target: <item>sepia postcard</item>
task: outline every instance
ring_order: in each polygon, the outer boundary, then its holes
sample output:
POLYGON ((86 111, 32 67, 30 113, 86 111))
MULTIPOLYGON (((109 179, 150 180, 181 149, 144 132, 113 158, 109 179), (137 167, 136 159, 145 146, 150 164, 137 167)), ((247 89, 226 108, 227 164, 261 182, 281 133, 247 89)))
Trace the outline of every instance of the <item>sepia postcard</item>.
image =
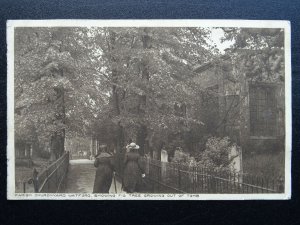
POLYGON ((7 60, 8 64, 7 85, 7 132, 8 136, 7 155, 7 198, 17 200, 45 199, 130 200, 216 200, 291 199, 291 34, 289 21, 247 20, 9 20, 7 24, 7 60))

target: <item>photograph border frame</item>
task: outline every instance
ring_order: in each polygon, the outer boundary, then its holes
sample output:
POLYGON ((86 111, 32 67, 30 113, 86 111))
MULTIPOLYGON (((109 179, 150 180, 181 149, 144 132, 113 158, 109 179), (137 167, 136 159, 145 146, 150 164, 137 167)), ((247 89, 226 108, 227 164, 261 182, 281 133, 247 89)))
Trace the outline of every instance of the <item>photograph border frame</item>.
POLYGON ((291 30, 289 21, 269 20, 201 20, 203 19, 187 20, 180 19, 130 20, 73 20, 68 19, 66 20, 9 20, 7 23, 7 119, 7 199, 46 199, 99 200, 194 200, 282 200, 291 198, 291 175, 292 137, 292 106, 291 98, 292 89, 291 82, 292 78, 291 61, 291 30), (284 28, 285 36, 284 42, 285 58, 285 153, 285 192, 277 194, 172 194, 144 194, 140 193, 132 194, 113 194, 59 193, 55 194, 47 193, 15 193, 15 171, 14 166, 15 162, 14 141, 14 42, 14 27, 92 27, 96 26, 103 27, 160 27, 179 27, 198 26, 203 27, 232 27, 265 28, 284 28))

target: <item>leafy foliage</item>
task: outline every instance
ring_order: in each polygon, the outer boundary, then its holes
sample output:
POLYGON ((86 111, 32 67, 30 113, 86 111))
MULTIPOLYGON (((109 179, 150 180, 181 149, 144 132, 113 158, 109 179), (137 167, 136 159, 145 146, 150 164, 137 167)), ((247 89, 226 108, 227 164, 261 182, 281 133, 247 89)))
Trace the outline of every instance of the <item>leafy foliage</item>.
POLYGON ((209 168, 214 168, 219 169, 224 168, 228 168, 232 160, 232 159, 229 158, 230 149, 231 145, 230 141, 228 137, 222 138, 212 137, 207 140, 206 144, 206 148, 201 155, 201 160, 199 163, 209 168))
MULTIPOLYGON (((88 69, 92 66, 89 56, 90 51, 88 46, 88 42, 82 40, 87 38, 87 34, 85 29, 70 28, 16 28, 15 37, 15 77, 16 111, 20 112, 20 119, 24 121, 31 121, 37 131, 40 140, 47 141, 54 133, 59 132, 67 128, 70 133, 75 132, 79 133, 86 132, 89 119, 94 118, 98 109, 97 106, 100 102, 104 101, 105 95, 98 94, 99 87, 95 80, 90 78, 95 75, 88 69)), ((26 125, 16 121, 17 130, 21 130, 26 125)), ((22 132, 25 138, 27 133, 22 132)))
POLYGON ((160 136, 158 134, 168 137, 170 133, 175 132, 188 130, 191 125, 197 123, 202 124, 193 118, 188 118, 184 116, 176 115, 174 108, 176 102, 188 104, 193 101, 195 93, 192 80, 194 65, 208 60, 212 57, 205 40, 208 38, 209 30, 201 28, 113 28, 94 28, 93 33, 95 40, 95 52, 102 52, 98 55, 98 59, 102 62, 99 76, 102 76, 107 84, 111 86, 110 97, 111 112, 110 119, 115 125, 123 128, 130 137, 136 137, 141 136, 140 129, 143 128, 144 132, 143 138, 148 140, 150 145, 155 144, 155 137, 160 136))
POLYGON ((245 74, 247 78, 253 81, 276 82, 282 82, 284 79, 284 40, 284 29, 256 28, 224 28, 225 34, 224 40, 234 40, 234 43, 231 49, 231 54, 232 64, 236 66, 236 75, 237 79, 241 72, 245 74))
MULTIPOLYGON (((104 142, 113 142, 120 146, 125 136, 136 137, 154 149, 160 149, 163 142, 175 143, 178 138, 185 143, 179 144, 186 149, 192 149, 192 145, 187 140, 199 140, 204 134, 203 125, 210 126, 207 118, 198 116, 198 111, 205 110, 199 107, 199 99, 211 91, 201 89, 194 81, 195 74, 194 70, 195 66, 209 62, 213 60, 221 65, 221 69, 226 71, 234 70, 235 79, 239 80, 242 73, 252 80, 264 80, 273 81, 281 80, 283 55, 283 31, 279 29, 225 29, 225 39, 235 41, 230 57, 230 63, 218 59, 220 55, 215 55, 216 48, 208 44, 210 29, 191 27, 150 28, 136 27, 109 28, 105 27, 79 28, 42 27, 44 28, 15 28, 15 123, 16 137, 20 139, 38 138, 40 142, 49 142, 53 136, 68 137, 91 135, 104 142), (233 69, 232 65, 240 65, 233 69), (185 114, 187 106, 189 113, 185 114)), ((219 143, 221 149, 226 149, 226 140, 212 140, 206 148, 214 153, 214 142, 219 143)), ((212 160, 212 163, 218 166, 226 164, 212 160)), ((207 106, 207 114, 212 113, 207 106)))
POLYGON ((240 147, 235 144, 236 143, 232 143, 228 137, 221 138, 217 137, 211 137, 207 139, 205 149, 202 151, 198 152, 197 157, 193 157, 182 148, 178 146, 175 151, 174 156, 172 159, 172 162, 179 163, 191 166, 196 166, 208 168, 214 170, 232 170, 231 165, 233 159, 238 156, 231 156, 230 154, 232 146, 234 145, 238 148, 240 147))

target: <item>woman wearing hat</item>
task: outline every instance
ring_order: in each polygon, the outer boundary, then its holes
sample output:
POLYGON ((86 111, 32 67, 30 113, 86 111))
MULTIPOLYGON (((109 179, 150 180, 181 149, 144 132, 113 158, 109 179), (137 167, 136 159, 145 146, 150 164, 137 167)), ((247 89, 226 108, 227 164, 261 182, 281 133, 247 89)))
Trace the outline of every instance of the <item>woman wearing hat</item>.
POLYGON ((96 173, 93 191, 93 193, 109 193, 109 190, 112 182, 114 169, 113 157, 112 155, 108 153, 106 149, 103 149, 101 153, 97 155, 95 159, 94 166, 97 168, 96 173))
POLYGON ((142 166, 140 160, 140 156, 138 152, 139 146, 134 143, 132 143, 126 146, 126 147, 128 151, 125 155, 124 163, 125 165, 124 169, 123 182, 123 188, 125 192, 131 193, 140 191, 142 182, 142 177, 144 177, 145 176, 143 167, 142 166))

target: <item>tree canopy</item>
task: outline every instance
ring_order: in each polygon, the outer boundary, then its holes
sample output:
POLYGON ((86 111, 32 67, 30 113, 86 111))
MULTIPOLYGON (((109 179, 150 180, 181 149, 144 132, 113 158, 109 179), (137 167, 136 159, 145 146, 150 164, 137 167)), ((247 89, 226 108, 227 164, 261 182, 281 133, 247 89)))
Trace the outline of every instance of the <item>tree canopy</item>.
POLYGON ((36 131, 37 138, 42 141, 46 141, 55 136, 71 135, 77 133, 85 135, 93 132, 92 124, 97 121, 109 119, 114 123, 133 132, 141 126, 146 126, 147 130, 177 129, 175 121, 182 122, 183 118, 172 113, 176 102, 181 103, 191 101, 193 93, 193 85, 189 78, 193 72, 193 67, 197 64, 205 62, 211 59, 210 47, 206 42, 209 33, 209 29, 197 28, 65 28, 55 27, 51 28, 15 28, 15 95, 16 129, 17 137, 25 140, 32 131, 36 131))
MULTIPOLYGON (((197 102, 202 88, 193 80, 196 74, 195 67, 212 61, 223 62, 215 46, 210 44, 210 28, 190 27, 171 27, 167 28, 151 27, 92 27, 88 28, 78 27, 20 27, 15 29, 15 122, 16 138, 25 140, 37 138, 40 142, 57 142, 53 149, 59 145, 62 152, 65 136, 91 135, 106 141, 114 141, 119 149, 124 143, 126 137, 135 137, 143 149, 148 145, 157 145, 165 140, 172 134, 192 137, 204 123, 197 115, 197 102)), ((230 66, 235 65, 249 77, 257 80, 282 81, 283 59, 283 42, 284 34, 282 29, 224 28, 224 40, 235 40, 230 52, 230 66)), ((223 65, 222 70, 229 70, 223 65)))
POLYGON ((245 73, 247 77, 254 81, 277 82, 282 82, 284 79, 284 30, 277 28, 223 28, 225 35, 222 41, 231 40, 235 42, 230 50, 233 60, 232 64, 236 66, 239 71, 245 73))

